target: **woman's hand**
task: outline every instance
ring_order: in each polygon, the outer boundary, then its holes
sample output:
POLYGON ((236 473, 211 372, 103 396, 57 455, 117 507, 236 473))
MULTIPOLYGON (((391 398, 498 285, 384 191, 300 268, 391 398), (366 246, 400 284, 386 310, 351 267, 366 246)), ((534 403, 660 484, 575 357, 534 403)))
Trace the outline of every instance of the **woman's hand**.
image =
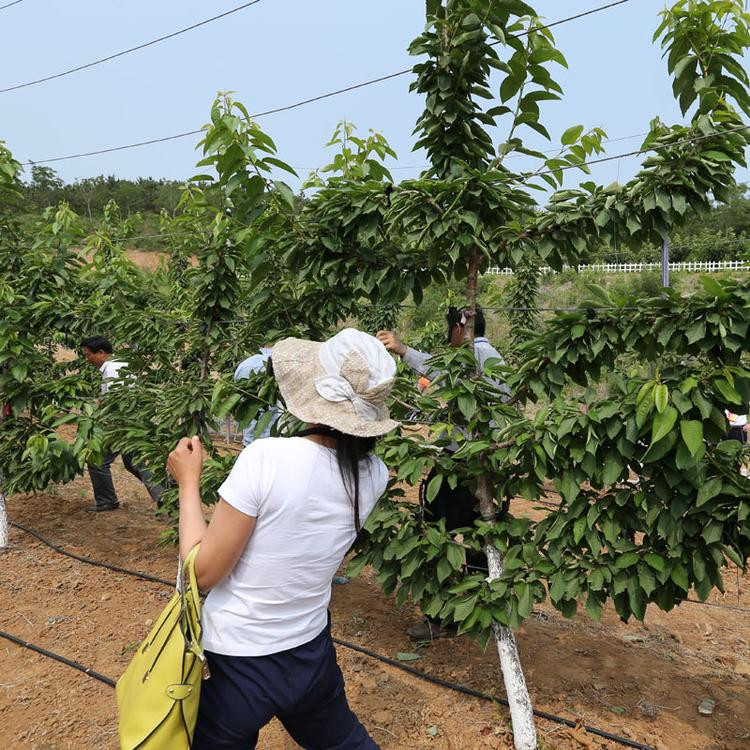
POLYGON ((177 482, 179 486, 192 485, 199 486, 203 460, 203 450, 199 437, 195 436, 191 438, 184 437, 180 440, 175 448, 169 455, 167 463, 167 471, 177 482))

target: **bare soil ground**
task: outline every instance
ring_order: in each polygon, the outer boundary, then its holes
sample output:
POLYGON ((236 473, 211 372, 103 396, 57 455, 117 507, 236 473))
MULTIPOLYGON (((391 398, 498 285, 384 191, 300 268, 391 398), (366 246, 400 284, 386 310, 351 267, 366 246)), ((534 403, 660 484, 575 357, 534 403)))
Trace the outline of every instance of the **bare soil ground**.
MULTIPOLYGON (((645 624, 624 624, 609 610, 598 625, 581 616, 569 622, 547 606, 540 607, 518 633, 519 646, 535 707, 665 750, 741 750, 750 748, 750 618, 743 612, 686 603, 670 614, 649 610, 645 624), (698 715, 697 704, 706 697, 717 701, 713 716, 698 715)), ((60 555, 17 529, 11 529, 11 548, 0 557, 0 628, 117 679, 135 648, 172 593, 165 587, 85 564, 60 555)), ((488 748, 512 748, 507 709, 439 687, 340 646, 339 660, 346 679, 349 701, 380 747, 394 750, 488 748)), ((0 639, 0 748, 14 750, 81 750, 117 747, 117 717, 113 689, 62 664, 0 639)), ((175 572, 175 551, 157 546, 165 522, 156 518, 146 491, 117 461, 113 469, 122 507, 113 513, 91 514, 82 511, 93 499, 87 476, 54 491, 9 498, 10 519, 34 527, 47 538, 72 551, 172 580, 175 572)), ((331 607, 334 635, 389 656, 416 650, 403 631, 419 616, 410 604, 400 609, 381 592, 370 570, 358 579, 334 588, 331 607)), ((485 652, 464 637, 424 645, 412 665, 423 671, 503 697, 503 689, 495 650, 485 652)), ((578 730, 539 720, 540 746, 549 750, 591 750, 620 747, 578 730)), ((713 603, 750 608, 750 578, 728 571, 725 595, 714 595, 713 603)), ((262 733, 259 748, 270 750, 296 747, 280 726, 272 723, 262 733)))

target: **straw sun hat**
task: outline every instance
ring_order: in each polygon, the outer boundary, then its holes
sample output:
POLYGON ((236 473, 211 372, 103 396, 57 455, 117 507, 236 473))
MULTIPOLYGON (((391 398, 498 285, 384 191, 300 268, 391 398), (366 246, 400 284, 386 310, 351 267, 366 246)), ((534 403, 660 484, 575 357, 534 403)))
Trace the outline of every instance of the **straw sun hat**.
POLYGON ((396 371, 396 365, 382 343, 372 336, 348 327, 323 343, 293 338, 283 339, 273 347, 271 357, 274 375, 288 410, 299 419, 308 423, 326 425, 346 434, 362 437, 372 437, 385 434, 398 426, 398 422, 391 419, 385 401, 392 387, 396 371))

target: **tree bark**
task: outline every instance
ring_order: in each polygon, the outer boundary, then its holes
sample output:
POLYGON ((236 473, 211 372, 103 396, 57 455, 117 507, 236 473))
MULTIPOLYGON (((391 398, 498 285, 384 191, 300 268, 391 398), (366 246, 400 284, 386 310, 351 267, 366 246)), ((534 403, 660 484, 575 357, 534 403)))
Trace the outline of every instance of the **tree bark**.
MULTIPOLYGON (((211 351, 209 346, 204 346, 201 352, 200 359, 199 381, 202 383, 207 379, 209 372, 209 363, 211 351)), ((196 434, 200 436, 204 421, 204 415, 202 411, 194 413, 193 418, 196 434)), ((210 322, 207 327, 206 337, 208 337, 212 329, 212 325, 210 322)))
MULTIPOLYGON (((492 627, 496 642, 511 717, 515 750, 537 750, 537 738, 532 705, 518 652, 516 640, 512 629, 493 622, 492 627)), ((480 510, 483 520, 490 525, 495 524, 496 510, 489 475, 481 475, 478 480, 477 495, 480 502, 480 510)), ((489 569, 488 578, 489 582, 499 578, 503 570, 503 560, 501 554, 493 544, 487 543, 484 547, 489 569)))
MULTIPOLYGON (((532 705, 525 680, 513 630, 493 621, 492 627, 496 642, 502 674, 510 709, 515 749, 520 750, 537 750, 537 738, 532 705)), ((466 316, 464 331, 465 343, 473 348, 479 261, 479 250, 473 245, 469 250, 467 284, 467 302, 466 309, 470 314, 466 316)), ((479 500, 481 517, 489 525, 494 525, 496 518, 496 508, 490 475, 483 474, 478 477, 477 496, 479 500)), ((484 547, 489 569, 488 578, 489 582, 499 578, 503 570, 503 560, 499 551, 488 542, 484 547)))
MULTIPOLYGON (((0 552, 7 548, 9 540, 8 529, 8 521, 5 498, 1 485, 0 486, 0 552)), ((2 480, 2 476, 0 473, 0 481, 2 480)))
POLYGON ((471 313, 467 317, 464 329, 464 341, 473 347, 474 337, 478 271, 479 261, 479 253, 476 247, 472 246, 469 251, 469 258, 467 280, 467 302, 466 309, 471 313))

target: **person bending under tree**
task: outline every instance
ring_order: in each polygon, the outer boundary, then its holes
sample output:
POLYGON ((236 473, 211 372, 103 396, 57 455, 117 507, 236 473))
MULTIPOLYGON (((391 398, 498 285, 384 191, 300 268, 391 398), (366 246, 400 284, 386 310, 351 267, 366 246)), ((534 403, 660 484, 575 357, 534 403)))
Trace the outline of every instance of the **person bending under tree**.
MULTIPOLYGON (((125 362, 111 359, 113 348, 108 339, 100 336, 84 337, 81 342, 82 353, 87 362, 98 369, 102 376, 100 391, 102 395, 108 393, 112 381, 118 379, 118 372, 126 366, 125 362)), ((87 464, 95 498, 95 504, 84 509, 89 512, 98 512, 114 510, 120 506, 115 490, 110 468, 118 454, 118 451, 104 453, 100 465, 87 464)), ((143 483, 157 506, 161 508, 163 488, 159 485, 151 483, 151 474, 146 468, 135 461, 132 453, 122 453, 122 458, 125 468, 143 483)))
MULTIPOLYGON (((453 490, 447 482, 443 482, 437 494, 431 503, 425 505, 425 519, 434 523, 444 518, 447 531, 465 527, 472 527, 478 518, 478 500, 470 490, 458 484, 453 490)), ((376 335, 387 349, 399 355, 408 366, 418 373, 431 379, 441 375, 427 364, 432 354, 418 351, 404 344, 393 331, 380 330, 376 335)), ((477 305, 474 323, 474 352, 480 371, 488 359, 496 358, 504 365, 504 359, 485 336, 485 318, 482 309, 477 305)), ((406 630, 412 640, 428 640, 439 637, 450 637, 456 634, 455 624, 442 624, 428 617, 406 630)), ((446 315, 447 331, 446 342, 453 347, 459 347, 465 344, 465 327, 469 310, 450 307, 446 315)), ((471 554, 467 555, 469 565, 486 568, 486 560, 481 553, 471 554)), ((487 378, 504 394, 504 401, 510 393, 507 385, 487 378)), ((423 481, 420 490, 420 496, 436 473, 434 468, 423 481)), ((458 445, 454 443, 446 449, 454 453, 458 445)))

